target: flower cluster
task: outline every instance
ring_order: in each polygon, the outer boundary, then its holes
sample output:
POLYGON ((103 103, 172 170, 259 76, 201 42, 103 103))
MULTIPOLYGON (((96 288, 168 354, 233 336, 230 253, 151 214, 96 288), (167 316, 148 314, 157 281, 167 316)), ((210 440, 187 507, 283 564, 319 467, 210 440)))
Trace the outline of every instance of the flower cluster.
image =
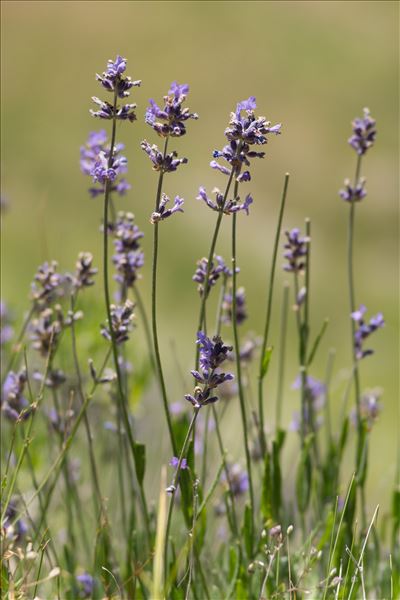
MULTIPOLYGON (((134 81, 129 77, 123 77, 126 67, 126 60, 118 55, 115 61, 109 60, 106 71, 101 75, 97 74, 96 78, 106 90, 114 93, 116 98, 124 98, 130 95, 129 90, 133 87, 137 87, 141 84, 140 80, 134 81)), ((115 118, 121 120, 128 120, 132 122, 137 119, 134 110, 137 104, 127 104, 119 106, 115 103, 115 105, 101 100, 94 95, 92 99, 94 103, 98 105, 98 110, 89 110, 92 116, 107 120, 115 118)))
POLYGON ((363 156, 372 145, 373 145, 376 138, 376 121, 370 116, 370 112, 368 108, 363 108, 364 116, 360 118, 355 118, 352 123, 353 135, 348 140, 349 143, 354 149, 359 156, 363 156))
MULTIPOLYGON (((229 276, 231 272, 226 265, 222 257, 214 254, 214 258, 211 263, 207 285, 207 289, 206 294, 208 294, 210 290, 216 283, 221 275, 222 274, 229 276)), ((198 283, 197 290, 202 297, 204 293, 205 284, 207 277, 208 259, 204 257, 197 262, 197 267, 192 279, 198 283)))
POLYGON ((26 370, 23 369, 18 373, 11 371, 7 375, 2 388, 1 405, 2 410, 7 418, 14 422, 21 418, 26 419, 30 413, 29 404, 28 400, 24 397, 24 390, 27 380, 26 370))
POLYGON ((131 288, 139 276, 138 271, 144 264, 144 255, 140 247, 139 241, 144 235, 134 222, 134 214, 121 212, 118 215, 117 220, 113 229, 115 252, 112 260, 118 273, 114 277, 116 281, 126 288, 131 288))
POLYGON ((82 252, 78 254, 78 259, 76 263, 76 269, 74 275, 71 276, 71 279, 73 286, 76 290, 94 285, 93 277, 98 273, 98 269, 92 266, 93 260, 93 255, 88 252, 82 252))
POLYGON ((361 305, 359 309, 351 313, 351 317, 357 325, 357 327, 354 333, 354 347, 356 360, 360 360, 369 355, 373 354, 373 349, 364 349, 363 346, 364 341, 375 331, 379 328, 383 327, 385 323, 382 313, 379 313, 370 319, 369 323, 365 323, 363 316, 367 310, 365 305, 361 305))
POLYGON ((85 145, 80 147, 80 165, 82 173, 93 177, 95 183, 101 184, 98 186, 89 188, 89 192, 92 197, 96 197, 99 195, 104 195, 106 181, 110 182, 110 192, 115 192, 123 196, 131 187, 124 178, 119 179, 119 176, 127 171, 127 159, 119 153, 124 149, 124 144, 119 144, 115 145, 113 153, 112 165, 108 166, 110 150, 105 130, 101 130, 97 132, 91 132, 85 145))
POLYGON ((365 190, 365 186, 366 180, 363 178, 358 181, 355 187, 352 186, 349 179, 346 179, 344 182, 345 187, 339 191, 339 194, 342 199, 347 202, 357 202, 362 200, 367 195, 367 191, 365 190))
POLYGON ((212 394, 217 387, 226 381, 232 380, 234 376, 230 373, 225 374, 219 371, 219 367, 227 358, 228 353, 232 350, 232 347, 224 345, 220 336, 215 336, 212 340, 206 336, 205 332, 198 331, 197 343, 200 347, 200 371, 192 370, 191 372, 197 383, 204 387, 196 386, 193 395, 187 393, 185 397, 195 408, 199 408, 204 405, 216 402, 219 398, 212 394))
MULTIPOLYGON (((382 393, 382 389, 376 388, 377 389, 367 390, 362 396, 360 402, 360 414, 362 422, 364 423, 369 432, 378 418, 382 410, 382 404, 380 400, 382 393)), ((356 410, 354 409, 351 414, 350 418, 354 426, 357 427, 358 423, 357 414, 356 410)))
POLYGON ((169 217, 173 214, 177 212, 184 212, 182 208, 184 200, 178 196, 175 197, 173 206, 167 210, 166 206, 170 199, 167 195, 163 193, 159 205, 158 210, 153 212, 149 221, 153 224, 157 223, 162 220, 164 220, 169 217))
POLYGON ((64 282, 64 278, 61 274, 57 273, 58 264, 55 260, 50 262, 46 262, 39 266, 37 272, 31 285, 31 296, 35 306, 40 309, 44 308, 50 305, 55 298, 63 295, 62 285, 64 282))
POLYGON ((209 198, 204 187, 199 187, 199 194, 196 199, 204 201, 208 207, 215 211, 221 211, 225 214, 230 215, 238 212, 242 210, 249 216, 249 207, 253 200, 252 196, 248 193, 243 203, 238 203, 239 197, 233 200, 227 200, 226 202, 224 196, 217 187, 212 190, 216 197, 214 201, 209 198))
POLYGON ((226 175, 231 175, 233 169, 237 181, 249 181, 251 177, 249 170, 242 171, 243 165, 250 167, 250 158, 263 158, 266 153, 251 150, 251 146, 256 145, 264 145, 268 142, 267 135, 272 134, 277 135, 281 133, 281 124, 272 125, 265 117, 256 117, 254 113, 256 106, 256 100, 253 96, 237 104, 236 111, 231 113, 229 125, 225 131, 225 135, 230 143, 220 151, 216 149, 213 153, 214 158, 222 158, 228 163, 230 167, 223 166, 215 160, 211 161, 210 166, 226 175))
MULTIPOLYGON (((126 300, 123 306, 119 306, 111 305, 111 325, 114 339, 117 344, 121 344, 129 339, 129 333, 132 328, 132 321, 134 317, 133 308, 134 310, 134 305, 130 300, 126 300)), ((111 341, 112 337, 109 323, 108 326, 102 326, 101 333, 107 340, 111 341)))
POLYGON ((58 341, 63 330, 67 327, 71 325, 73 321, 80 319, 83 315, 81 311, 74 312, 68 311, 66 316, 64 316, 60 305, 56 305, 54 309, 48 308, 42 310, 38 317, 32 321, 30 328, 31 332, 32 347, 40 352, 41 356, 46 357, 56 349, 58 341))
POLYGON ((164 107, 161 109, 153 99, 148 100, 150 104, 146 111, 145 122, 151 126, 158 135, 165 138, 170 136, 173 137, 180 137, 186 134, 185 122, 189 119, 198 119, 198 114, 190 112, 188 108, 182 109, 182 105, 186 98, 190 87, 186 84, 180 84, 173 82, 168 92, 168 95, 164 96, 164 107))
POLYGON ((158 148, 155 144, 152 145, 144 139, 141 143, 141 147, 146 153, 150 159, 153 164, 153 170, 158 171, 165 173, 172 172, 176 171, 179 166, 188 162, 187 158, 178 159, 176 150, 164 156, 162 152, 158 148))
MULTIPOLYGON (((245 289, 241 286, 236 292, 236 301, 235 320, 238 325, 242 324, 246 320, 247 316, 246 306, 245 289)), ((233 297, 232 293, 228 293, 224 295, 222 309, 223 307, 223 321, 228 324, 233 322, 233 297)))
POLYGON ((284 231, 287 238, 287 243, 284 244, 285 251, 283 256, 289 262, 283 267, 285 271, 297 273, 304 269, 305 263, 303 259, 308 254, 308 243, 311 239, 307 236, 301 237, 299 228, 295 228, 290 231, 284 231))
POLYGON ((3 301, 0 301, 0 344, 1 346, 5 344, 10 341, 14 334, 14 331, 10 324, 10 317, 9 312, 6 305, 3 301))

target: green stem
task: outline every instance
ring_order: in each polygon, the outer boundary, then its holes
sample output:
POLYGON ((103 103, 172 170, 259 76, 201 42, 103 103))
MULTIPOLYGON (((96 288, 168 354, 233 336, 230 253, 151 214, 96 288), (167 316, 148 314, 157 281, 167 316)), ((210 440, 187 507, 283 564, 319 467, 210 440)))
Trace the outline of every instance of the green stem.
MULTIPOLYGON (((177 446, 173 430, 171 417, 169 409, 165 382, 163 373, 158 339, 157 322, 157 274, 158 252, 159 222, 154 222, 153 250, 152 279, 152 327, 154 351, 156 366, 162 397, 163 404, 172 448, 174 457, 177 453, 177 446)), ((164 172, 162 169, 160 172, 155 204, 155 212, 158 212, 161 198, 164 172)), ((163 158, 165 159, 167 152, 169 138, 166 136, 164 145, 163 158)))
MULTIPOLYGON (((249 446, 247 427, 247 419, 241 368, 240 353, 240 347, 237 320, 236 317, 236 294, 237 286, 236 282, 237 278, 236 267, 237 269, 236 248, 236 223, 237 213, 234 213, 232 223, 232 313, 232 318, 234 341, 235 356, 239 396, 243 433, 247 469, 249 484, 249 490, 251 510, 251 536, 253 540, 255 507, 254 495, 251 466, 251 460, 249 446)), ((238 182, 235 182, 234 197, 236 201, 238 195, 238 182)))
POLYGON ((285 369, 286 347, 287 321, 288 321, 289 291, 289 285, 285 283, 283 291, 283 299, 281 313, 280 342, 280 344, 278 374, 278 384, 276 405, 275 434, 276 440, 280 429, 283 398, 284 375, 285 369))
POLYGON ((264 456, 266 451, 266 442, 265 437, 263 387, 263 368, 264 358, 267 347, 271 318, 273 298, 273 293, 276 265, 282 223, 290 175, 286 172, 281 200, 277 226, 275 236, 272 261, 269 282, 269 286, 267 306, 265 323, 263 340, 261 350, 258 383, 258 406, 260 429, 260 438, 261 448, 264 456))
POLYGON ((152 340, 151 335, 151 331, 149 321, 147 316, 145 307, 140 293, 138 288, 136 284, 134 284, 133 287, 134 296, 142 319, 145 333, 146 340, 148 347, 149 354, 151 365, 154 371, 156 371, 156 366, 154 356, 152 340))
MULTIPOLYGON (((105 186, 104 205, 103 228, 103 267, 104 291, 107 316, 109 327, 114 365, 117 377, 117 383, 119 408, 129 441, 130 448, 135 465, 136 473, 140 467, 135 445, 136 443, 132 431, 129 419, 123 388, 123 384, 118 357, 118 350, 115 336, 115 332, 112 325, 110 296, 108 274, 108 215, 111 183, 108 179, 105 186)), ((151 547, 151 537, 149 519, 143 484, 138 477, 142 507, 142 509, 149 546, 151 547)), ((116 117, 117 95, 117 88, 114 95, 112 130, 108 168, 112 166, 113 161, 116 132, 116 117)))

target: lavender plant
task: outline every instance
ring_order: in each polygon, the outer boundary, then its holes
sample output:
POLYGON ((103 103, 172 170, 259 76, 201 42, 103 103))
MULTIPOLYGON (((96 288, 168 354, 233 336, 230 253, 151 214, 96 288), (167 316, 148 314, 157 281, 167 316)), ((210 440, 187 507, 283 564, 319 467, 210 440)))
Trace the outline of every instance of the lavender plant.
POLYGON ((173 82, 161 106, 151 99, 143 120, 164 141, 162 150, 144 139, 140 144, 158 175, 155 205, 148 210, 153 239, 151 290, 151 327, 139 289, 145 258, 142 242, 145 230, 130 210, 115 208, 122 195, 132 208, 124 147, 117 139, 117 123, 127 126, 137 120, 136 105, 124 101, 140 83, 125 75, 127 60, 118 55, 96 79, 111 101, 94 98, 93 117, 110 122, 110 130, 92 131, 80 152, 81 172, 92 179, 89 196, 103 199, 103 277, 105 310, 98 324, 96 315, 97 259, 89 252, 80 252, 72 272, 63 272, 54 259, 39 265, 29 292, 29 307, 19 332, 3 301, 1 307, 2 390, 1 395, 3 469, 1 483, 2 588, 6 597, 111 598, 250 598, 396 598, 400 592, 398 536, 400 529, 399 490, 394 490, 392 511, 384 517, 390 536, 377 527, 378 511, 366 497, 368 453, 383 405, 379 387, 361 391, 361 368, 370 362, 372 334, 386 324, 381 313, 366 319, 366 307, 355 303, 354 230, 356 206, 366 198, 365 178, 361 177, 362 158, 375 142, 376 125, 368 110, 355 122, 349 143, 357 155, 355 179, 338 192, 349 208, 348 255, 351 343, 351 369, 341 416, 337 416, 333 350, 328 354, 325 379, 319 379, 314 358, 322 353, 328 319, 315 332, 311 311, 311 249, 317 252, 309 218, 305 220, 305 234, 298 228, 282 230, 290 175, 285 175, 268 276, 265 321, 256 332, 246 330, 253 303, 238 280, 246 275, 238 268, 238 214, 251 218, 252 193, 242 192, 242 185, 250 186, 252 160, 266 155, 258 149, 282 128, 257 115, 254 96, 238 103, 225 131, 227 145, 214 151, 210 167, 225 177, 224 191, 199 188, 198 199, 217 215, 207 255, 196 262, 194 275, 199 301, 194 364, 189 376, 180 372, 185 391, 171 402, 176 374, 162 365, 158 319, 159 226, 176 213, 184 213, 182 196, 169 197, 164 190, 164 177, 189 162, 168 147, 172 139, 186 135, 187 121, 199 118, 185 106, 190 86, 173 82), (147 400, 159 390, 169 437, 160 457, 141 441, 148 423, 153 437, 159 435, 161 424, 147 400), (280 333, 273 340, 274 292, 279 246, 283 243, 285 281, 280 312, 280 333), (284 423, 285 373, 291 368, 297 396, 292 423, 284 423), (149 380, 144 382, 135 362, 137 336, 143 327, 148 347, 149 380), (287 331, 289 327, 289 289, 292 284, 297 363, 291 366, 287 354, 287 331), (231 262, 217 254, 221 226, 231 217, 231 262), (274 423, 269 370, 277 355, 278 380, 274 423), (349 444, 356 444, 355 472, 347 482, 344 461, 349 444), (129 401, 138 385, 141 391, 136 407, 129 401), (349 411, 346 398, 354 387, 354 407, 349 411), (239 411, 241 434, 231 411, 239 411), (160 483, 159 500, 154 494, 154 482, 160 483), (253 397, 253 383, 257 386, 256 403, 253 397))

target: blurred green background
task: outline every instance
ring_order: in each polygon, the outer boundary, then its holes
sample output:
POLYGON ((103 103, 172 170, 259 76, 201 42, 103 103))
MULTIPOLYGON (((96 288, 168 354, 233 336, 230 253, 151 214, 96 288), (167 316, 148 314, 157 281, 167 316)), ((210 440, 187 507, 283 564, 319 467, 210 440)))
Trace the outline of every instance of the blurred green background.
MULTIPOLYGON (((326 315, 331 321, 312 374, 322 379, 329 347, 337 348, 333 398, 334 410, 340 406, 343 383, 350 365, 346 248, 347 206, 337 195, 345 177, 353 177, 356 156, 347 144, 351 120, 367 105, 377 120, 378 140, 363 162, 362 172, 367 178, 368 195, 356 214, 356 298, 368 307, 370 315, 382 310, 388 324, 371 341, 377 353, 363 362, 361 369, 363 387, 384 387, 384 411, 373 433, 369 486, 374 500, 385 504, 394 478, 398 414, 398 268, 397 221, 398 111, 398 5, 394 2, 2 2, 2 193, 10 203, 3 219, 2 258, 2 296, 12 307, 18 320, 26 309, 30 282, 39 263, 55 258, 63 269, 72 269, 79 250, 91 250, 99 267, 101 263, 101 201, 88 198, 89 180, 79 172, 79 148, 91 130, 110 125, 90 118, 91 95, 106 96, 94 78, 117 53, 128 58, 127 74, 144 82, 131 96, 138 105, 138 122, 119 126, 118 140, 125 143, 132 189, 127 197, 118 201, 118 208, 133 211, 146 236, 143 243, 147 259, 140 288, 147 302, 150 298, 151 226, 148 221, 153 208, 157 178, 138 143, 144 138, 157 143, 154 132, 142 122, 148 98, 160 100, 173 80, 190 83, 189 107, 200 114, 200 121, 188 123, 188 135, 172 144, 190 163, 167 177, 165 191, 185 197, 185 213, 161 226, 159 319, 161 344, 172 401, 182 397, 182 384, 177 375, 176 360, 185 372, 191 367, 198 310, 196 286, 191 280, 197 258, 207 255, 215 216, 195 199, 199 185, 223 187, 225 178, 208 167, 213 149, 222 147, 229 114, 238 101, 255 94, 260 114, 283 125, 283 135, 270 140, 265 160, 253 164, 253 180, 245 187, 255 198, 249 218, 239 217, 239 284, 246 286, 250 318, 243 331, 262 332, 265 307, 266 282, 284 173, 292 174, 284 227, 303 226, 305 216, 312 219, 312 321, 314 334, 326 315), (171 340, 175 341, 176 361, 171 350, 171 340)), ((291 321, 283 422, 288 423, 298 403, 298 394, 289 388, 296 375, 296 331, 291 321)), ((271 342, 277 344, 282 284, 289 277, 278 271, 271 342)), ((241 455, 240 423, 232 417, 225 437, 231 452, 241 455)), ((267 385, 267 415, 272 427, 276 386, 276 359, 267 385)), ((89 293, 88 311, 104 319, 100 285, 89 293)), ((228 260, 230 255, 230 220, 226 218, 217 251, 228 260)), ((153 440, 165 426, 156 420, 151 423, 153 440)), ((142 344, 141 331, 137 332, 138 345, 142 344)), ((349 471, 354 457, 349 453, 349 471)))

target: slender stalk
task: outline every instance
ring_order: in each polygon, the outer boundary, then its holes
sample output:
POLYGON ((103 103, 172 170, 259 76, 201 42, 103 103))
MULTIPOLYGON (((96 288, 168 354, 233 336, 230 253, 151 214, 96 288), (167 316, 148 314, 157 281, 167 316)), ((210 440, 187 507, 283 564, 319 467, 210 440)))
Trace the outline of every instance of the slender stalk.
POLYGON ((285 283, 283 291, 283 298, 281 314, 280 343, 278 375, 278 383, 276 407, 276 412, 275 427, 276 433, 275 435, 276 439, 280 429, 282 409, 285 364, 286 352, 286 339, 287 329, 289 297, 289 287, 288 283, 285 283))
POLYGON ((326 370, 325 381, 325 416, 327 431, 327 436, 328 452, 333 442, 331 419, 330 402, 330 388, 332 376, 334 360, 335 358, 335 350, 331 349, 329 352, 326 370))
POLYGON ((260 436, 261 448, 264 456, 266 451, 266 444, 264 426, 264 411, 263 388, 263 370, 264 358, 267 347, 271 318, 275 273, 278 249, 282 223, 288 187, 290 174, 286 172, 281 200, 277 226, 275 236, 272 261, 269 282, 269 286, 264 333, 261 350, 258 383, 258 407, 260 427, 260 436))
POLYGON ((174 505, 174 499, 177 486, 179 480, 179 476, 183 459, 185 456, 189 443, 193 428, 194 428, 198 415, 200 411, 200 407, 194 409, 193 415, 182 447, 172 484, 169 489, 171 493, 170 501, 168 511, 166 529, 164 547, 164 571, 165 577, 167 577, 168 557, 168 552, 169 534, 172 520, 172 516, 174 505))
POLYGON ((150 326, 145 307, 139 290, 136 284, 134 284, 133 287, 134 296, 141 316, 144 328, 146 340, 148 347, 149 354, 151 365, 154 371, 156 371, 156 368, 154 356, 153 349, 150 326))
MULTIPOLYGON (((237 266, 236 249, 236 223, 237 213, 234 213, 232 219, 232 284, 232 318, 236 367, 238 388, 241 414, 246 461, 249 484, 249 490, 251 510, 251 518, 252 538, 253 540, 255 507, 254 495, 251 466, 251 461, 248 437, 246 408, 242 378, 240 355, 240 348, 237 319, 236 318, 236 305, 237 275, 236 270, 237 266)), ((235 182, 234 196, 235 200, 238 196, 238 182, 235 182)))
MULTIPOLYGON (((162 395, 163 404, 172 448, 175 457, 178 450, 173 430, 171 417, 169 409, 165 382, 163 373, 158 338, 156 301, 157 303, 157 275, 159 223, 157 221, 154 225, 153 248, 152 279, 152 327, 154 351, 157 372, 162 395)), ((161 198, 164 173, 162 169, 160 172, 155 204, 155 212, 158 212, 161 198)), ((165 159, 167 152, 169 138, 166 136, 164 145, 163 158, 165 159)))
MULTIPOLYGON (((129 441, 130 448, 137 472, 139 467, 137 454, 135 445, 136 443, 132 431, 124 395, 123 384, 118 357, 118 350, 115 336, 115 332, 112 326, 110 294, 108 272, 108 217, 111 183, 108 179, 105 186, 104 205, 103 230, 103 267, 104 291, 107 316, 109 327, 114 365, 117 377, 117 384, 119 408, 129 441)), ((114 93, 114 97, 112 127, 110 150, 108 161, 108 168, 112 167, 116 134, 116 117, 117 95, 117 88, 114 93)), ((149 546, 151 546, 151 537, 149 519, 143 484, 138 477, 142 509, 149 546)))

